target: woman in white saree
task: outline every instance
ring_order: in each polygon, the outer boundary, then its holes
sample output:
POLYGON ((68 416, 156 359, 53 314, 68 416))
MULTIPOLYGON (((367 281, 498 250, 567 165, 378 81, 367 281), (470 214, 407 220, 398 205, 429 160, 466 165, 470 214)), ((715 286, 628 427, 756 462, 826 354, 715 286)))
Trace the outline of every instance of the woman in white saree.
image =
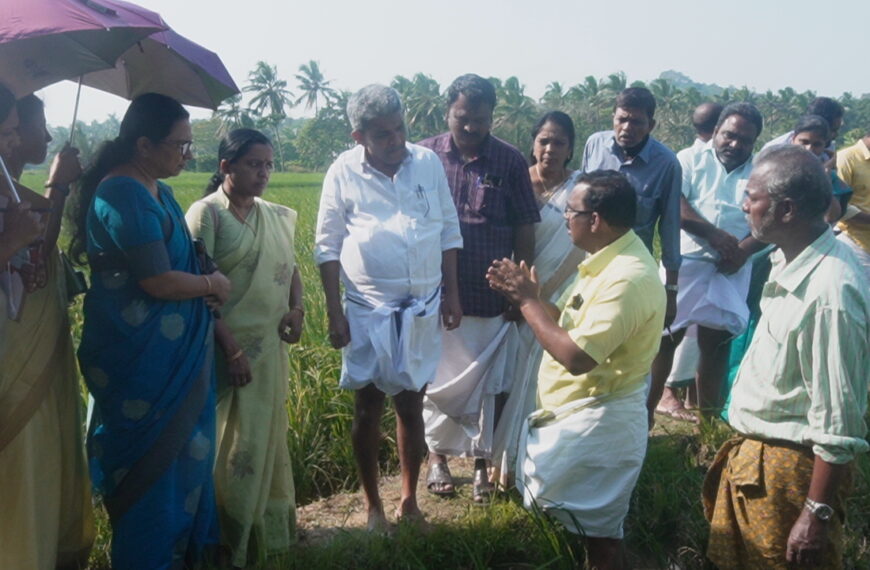
MULTIPOLYGON (((559 111, 551 111, 542 116, 532 129, 533 145, 530 160, 530 175, 540 208, 541 222, 536 226, 534 266, 541 288, 541 298, 555 303, 577 274, 577 267, 586 254, 574 246, 566 229, 564 213, 568 197, 580 172, 567 168, 574 152, 575 130, 571 117, 559 111)), ((514 366, 509 368, 515 375, 509 397, 496 427, 493 448, 493 482, 508 487, 512 482, 520 434, 524 419, 536 408, 537 375, 542 355, 542 348, 527 325, 519 325, 519 345, 514 366)))

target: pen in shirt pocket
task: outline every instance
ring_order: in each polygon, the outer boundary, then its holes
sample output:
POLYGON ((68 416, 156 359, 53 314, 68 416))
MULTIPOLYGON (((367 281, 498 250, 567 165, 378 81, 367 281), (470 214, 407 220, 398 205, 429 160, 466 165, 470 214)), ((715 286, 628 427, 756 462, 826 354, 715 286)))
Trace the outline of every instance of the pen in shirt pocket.
POLYGON ((430 208, 428 196, 424 189, 419 183, 416 191, 418 198, 425 201, 425 210, 423 215, 426 216, 428 215, 430 208))

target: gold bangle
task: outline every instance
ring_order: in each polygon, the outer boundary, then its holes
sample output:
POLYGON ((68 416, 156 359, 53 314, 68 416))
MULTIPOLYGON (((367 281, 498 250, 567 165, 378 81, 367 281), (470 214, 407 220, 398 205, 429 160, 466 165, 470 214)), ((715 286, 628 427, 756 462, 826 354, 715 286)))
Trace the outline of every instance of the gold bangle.
POLYGON ((208 276, 206 275, 202 275, 205 279, 207 284, 207 288, 206 295, 210 295, 212 291, 212 285, 210 280, 208 276))
POLYGON ((233 362, 238 359, 242 357, 244 353, 243 349, 239 349, 235 354, 228 358, 227 357, 227 362, 233 362))

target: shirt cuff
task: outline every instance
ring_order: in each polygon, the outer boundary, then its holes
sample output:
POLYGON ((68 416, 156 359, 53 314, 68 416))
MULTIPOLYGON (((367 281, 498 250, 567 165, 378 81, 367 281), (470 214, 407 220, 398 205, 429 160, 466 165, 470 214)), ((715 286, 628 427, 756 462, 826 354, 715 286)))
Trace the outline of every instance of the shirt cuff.
POLYGON ((165 273, 172 269, 165 243, 161 240, 148 243, 128 249, 124 252, 128 262, 129 270, 137 281, 165 273))

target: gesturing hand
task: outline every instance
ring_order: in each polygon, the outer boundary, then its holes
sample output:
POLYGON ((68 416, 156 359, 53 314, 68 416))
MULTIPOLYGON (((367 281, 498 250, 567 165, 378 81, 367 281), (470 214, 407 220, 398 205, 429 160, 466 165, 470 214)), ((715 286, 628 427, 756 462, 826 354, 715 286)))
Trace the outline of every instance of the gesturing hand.
POLYGON ((523 260, 519 266, 509 259, 505 258, 501 260, 495 260, 488 270, 486 276, 491 288, 503 294, 514 305, 518 307, 526 301, 539 298, 540 289, 536 271, 533 266, 530 271, 523 260))

